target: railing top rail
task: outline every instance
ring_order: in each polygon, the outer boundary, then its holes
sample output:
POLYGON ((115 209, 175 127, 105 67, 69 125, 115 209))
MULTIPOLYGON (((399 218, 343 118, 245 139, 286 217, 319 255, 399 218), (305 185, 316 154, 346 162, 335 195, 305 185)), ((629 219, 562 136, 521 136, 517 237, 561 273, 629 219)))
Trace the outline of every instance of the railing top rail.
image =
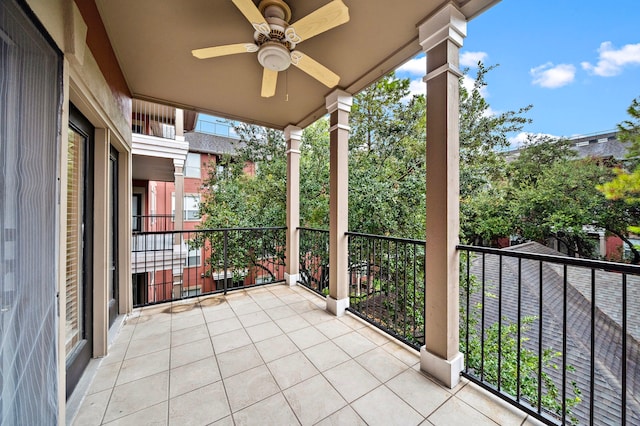
POLYGON ((532 253, 514 250, 508 250, 468 245, 459 245, 455 248, 459 250, 463 250, 511 257, 542 261, 565 264, 571 266, 587 267, 597 269, 604 269, 608 271, 626 273, 636 274, 640 275, 640 265, 633 265, 607 261, 603 261, 544 254, 532 253))
POLYGON ((138 235, 143 234, 147 234, 151 235, 156 234, 169 234, 192 233, 214 232, 233 231, 258 231, 281 230, 285 230, 288 228, 285 226, 281 226, 277 227, 257 227, 235 228, 208 228, 204 229, 182 230, 151 231, 133 232, 138 235))
POLYGON ((413 239, 393 237, 362 233, 350 232, 346 232, 345 235, 379 239, 390 241, 424 245, 427 243, 423 240, 413 239))
POLYGON ((329 230, 325 229, 312 228, 308 227, 297 227, 298 230, 312 231, 317 232, 329 233, 329 230))

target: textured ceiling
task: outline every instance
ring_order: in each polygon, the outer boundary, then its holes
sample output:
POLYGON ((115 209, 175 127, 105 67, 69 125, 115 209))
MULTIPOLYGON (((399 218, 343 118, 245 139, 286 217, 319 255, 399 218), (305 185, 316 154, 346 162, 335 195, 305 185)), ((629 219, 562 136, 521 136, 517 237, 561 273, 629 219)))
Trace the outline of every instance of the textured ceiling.
MULTIPOLYGON (((281 129, 290 124, 305 127, 326 113, 325 96, 333 91, 295 67, 279 73, 275 97, 265 98, 260 97, 262 70, 254 52, 201 60, 191 56, 191 49, 235 43, 253 42, 253 28, 230 0, 96 0, 97 5, 132 96, 233 119, 281 129)), ((421 51, 416 26, 449 0, 397 0, 393 1, 343 0, 349 9, 350 21, 299 44, 297 48, 342 77, 337 87, 355 94, 421 51)), ((330 0, 288 0, 294 22, 326 4, 330 0)), ((472 18, 500 0, 466 0, 452 2, 460 7, 465 16, 472 18)))

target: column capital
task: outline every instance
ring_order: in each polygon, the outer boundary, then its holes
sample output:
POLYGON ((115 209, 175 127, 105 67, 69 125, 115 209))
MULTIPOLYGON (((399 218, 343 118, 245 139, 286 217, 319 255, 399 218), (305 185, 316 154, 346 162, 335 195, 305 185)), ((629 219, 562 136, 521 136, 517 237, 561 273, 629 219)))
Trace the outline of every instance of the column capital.
POLYGON ((302 129, 299 127, 292 125, 288 125, 284 130, 284 136, 286 141, 293 140, 295 140, 300 141, 302 137, 302 129))
POLYGON ((174 168, 183 168, 185 163, 185 159, 178 159, 174 158, 173 160, 174 168))
POLYGON ((348 112, 350 112, 353 100, 353 98, 351 94, 345 91, 338 89, 336 89, 326 97, 326 107, 329 113, 331 113, 337 110, 348 112))
POLYGON ((467 29, 467 20, 460 10, 456 8, 453 4, 449 3, 440 9, 424 21, 418 25, 419 36, 419 40, 424 52, 427 52, 437 45, 449 39, 459 47, 462 47, 464 38, 466 37, 467 29))

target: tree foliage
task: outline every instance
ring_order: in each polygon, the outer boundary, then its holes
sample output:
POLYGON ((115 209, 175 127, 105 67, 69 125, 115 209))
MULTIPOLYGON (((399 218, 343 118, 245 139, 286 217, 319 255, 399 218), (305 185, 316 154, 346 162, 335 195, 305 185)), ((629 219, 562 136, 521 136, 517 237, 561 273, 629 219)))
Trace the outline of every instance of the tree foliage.
POLYGON ((628 166, 630 170, 620 167, 615 170, 615 178, 610 181, 599 186, 598 189, 604 193, 610 199, 618 200, 621 199, 633 204, 640 202, 640 167, 637 160, 640 156, 640 97, 633 100, 627 111, 630 117, 618 125, 618 140, 629 143, 629 149, 628 154, 629 162, 628 166))

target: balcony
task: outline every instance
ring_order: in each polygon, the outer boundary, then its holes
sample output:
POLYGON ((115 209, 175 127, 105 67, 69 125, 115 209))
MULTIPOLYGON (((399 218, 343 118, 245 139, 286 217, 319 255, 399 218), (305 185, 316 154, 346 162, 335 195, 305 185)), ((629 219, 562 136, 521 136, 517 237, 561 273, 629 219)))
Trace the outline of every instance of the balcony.
POLYGON ((118 420, 130 422, 158 417, 161 422, 185 421, 206 424, 220 420, 244 423, 260 420, 270 424, 394 424, 421 424, 425 419, 434 424, 536 424, 630 424, 640 420, 637 400, 640 372, 639 267, 563 257, 534 242, 504 250, 461 246, 460 340, 466 363, 461 384, 450 390, 422 372, 419 351, 425 339, 424 241, 348 232, 350 304, 345 315, 337 318, 325 311, 329 269, 328 231, 300 227, 300 274, 297 286, 281 285, 285 228, 251 228, 138 234, 148 239, 167 234, 172 245, 177 235, 185 246, 177 263, 175 254, 154 253, 157 262, 152 281, 143 283, 144 292, 134 286, 134 305, 140 306, 128 317, 90 387, 75 424, 100 424, 118 420), (188 259, 196 248, 200 259, 188 259))
POLYGON ((528 415, 509 406, 473 384, 465 381, 452 390, 441 386, 419 371, 419 354, 349 313, 339 319, 324 310, 325 299, 304 288, 273 284, 252 289, 188 299, 136 309, 126 320, 106 357, 102 360, 73 424, 79 425, 122 424, 307 424, 420 424, 424 422, 436 425, 467 424, 523 424, 528 415))

